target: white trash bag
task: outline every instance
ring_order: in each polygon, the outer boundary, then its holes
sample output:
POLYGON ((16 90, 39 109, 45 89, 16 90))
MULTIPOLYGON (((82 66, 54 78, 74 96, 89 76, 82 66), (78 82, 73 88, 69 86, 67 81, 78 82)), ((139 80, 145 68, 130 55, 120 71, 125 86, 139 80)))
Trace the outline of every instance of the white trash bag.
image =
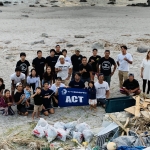
POLYGON ((83 132, 83 136, 86 142, 88 142, 88 143, 92 141, 90 140, 92 140, 94 135, 92 131, 90 130, 84 130, 83 132))
POLYGON ((77 121, 73 121, 73 122, 66 123, 65 126, 66 129, 74 129, 77 124, 77 121))
POLYGON ((66 141, 67 134, 65 130, 61 128, 57 129, 57 138, 64 142, 66 141))
POLYGON ((43 138, 45 135, 43 128, 41 126, 37 126, 33 129, 32 134, 36 136, 36 137, 43 138))
POLYGON ((76 131, 77 131, 82 133, 84 129, 85 130, 89 130, 90 128, 90 126, 84 122, 85 123, 81 123, 77 125, 76 126, 76 131))
POLYGON ((41 118, 40 119, 37 124, 37 126, 45 127, 49 124, 48 123, 45 119, 41 118))
POLYGON ((45 134, 48 141, 48 142, 52 142, 57 136, 57 130, 52 126, 48 125, 46 131, 45 129, 45 134))
POLYGON ((81 132, 77 132, 73 131, 73 139, 76 139, 80 144, 83 140, 83 134, 81 132))
POLYGON ((65 123, 61 122, 56 122, 54 125, 54 127, 57 129, 61 129, 59 128, 64 129, 65 129, 65 123))

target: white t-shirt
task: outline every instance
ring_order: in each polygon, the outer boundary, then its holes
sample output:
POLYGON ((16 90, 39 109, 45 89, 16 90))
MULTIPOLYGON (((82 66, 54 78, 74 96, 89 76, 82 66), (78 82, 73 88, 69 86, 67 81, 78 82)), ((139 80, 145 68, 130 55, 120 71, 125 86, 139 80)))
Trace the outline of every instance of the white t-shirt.
POLYGON ((58 88, 63 87, 65 87, 65 84, 61 83, 59 87, 57 87, 55 83, 53 84, 52 85, 50 89, 54 91, 55 92, 56 92, 58 88))
POLYGON ((106 91, 110 90, 109 89, 109 86, 107 82, 103 81, 103 82, 101 85, 98 81, 93 85, 95 85, 96 91, 96 98, 98 99, 99 98, 103 98, 101 99, 106 98, 106 91))
POLYGON ((11 80, 14 80, 14 84, 16 84, 22 81, 23 80, 25 80, 25 74, 23 73, 22 72, 18 78, 16 75, 16 73, 14 73, 10 76, 11 80))
POLYGON ((68 77, 68 75, 69 68, 72 68, 72 65, 68 62, 64 62, 66 63, 62 64, 59 62, 57 62, 55 66, 55 68, 61 68, 62 70, 57 73, 57 77, 61 77, 63 81, 64 80, 68 77))
MULTIPOLYGON (((70 63, 71 64, 72 63, 70 58, 71 57, 67 56, 65 57, 65 61, 70 63)), ((57 62, 60 62, 58 58, 57 62)))
POLYGON ((117 58, 117 62, 119 62, 119 67, 117 68, 121 71, 129 71, 129 64, 125 59, 124 61, 125 56, 129 61, 133 61, 132 55, 129 53, 128 53, 125 55, 124 56, 121 52, 121 54, 119 54, 117 58))
POLYGON ((143 73, 143 79, 146 79, 150 81, 150 60, 147 61, 147 59, 143 59, 141 66, 142 67, 144 68, 143 73))

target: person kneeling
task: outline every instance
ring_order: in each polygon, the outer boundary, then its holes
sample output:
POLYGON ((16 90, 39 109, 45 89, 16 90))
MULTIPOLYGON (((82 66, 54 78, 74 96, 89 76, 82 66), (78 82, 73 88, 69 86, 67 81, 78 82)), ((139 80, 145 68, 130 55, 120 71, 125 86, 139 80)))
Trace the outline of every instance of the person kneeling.
POLYGON ((40 117, 40 113, 42 110, 44 106, 43 105, 43 97, 41 93, 41 88, 39 87, 36 88, 36 93, 31 96, 31 98, 34 98, 34 110, 32 116, 32 118, 33 120, 36 113, 37 117, 38 119, 40 117))
POLYGON ((139 86, 139 82, 135 79, 134 78, 134 74, 130 73, 129 76, 129 78, 128 79, 124 81, 123 86, 123 91, 121 91, 122 94, 131 95, 139 95, 141 92, 139 86))

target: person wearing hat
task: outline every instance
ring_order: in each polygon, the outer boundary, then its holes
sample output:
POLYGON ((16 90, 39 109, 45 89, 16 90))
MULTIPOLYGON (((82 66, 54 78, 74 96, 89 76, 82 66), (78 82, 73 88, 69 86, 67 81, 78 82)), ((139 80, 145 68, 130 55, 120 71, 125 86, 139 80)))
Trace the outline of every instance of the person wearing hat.
POLYGON ((73 65, 72 74, 72 79, 70 80, 73 80, 75 76, 75 73, 78 72, 79 72, 79 66, 82 62, 82 57, 83 57, 80 53, 80 49, 78 48, 75 49, 75 55, 74 53, 71 57, 72 67, 73 65))
POLYGON ((129 78, 128 79, 124 81, 123 86, 123 91, 121 92, 122 94, 131 95, 139 95, 141 92, 139 85, 139 82, 135 79, 134 78, 134 74, 130 73, 129 76, 129 78))
POLYGON ((57 77, 61 77, 62 79, 62 83, 63 83, 67 86, 69 82, 71 76, 72 70, 72 65, 68 62, 66 62, 64 57, 65 56, 61 55, 59 57, 59 62, 56 63, 55 68, 56 74, 57 72, 57 77))
MULTIPOLYGON (((16 84, 16 87, 17 91, 14 96, 14 100, 17 105, 18 114, 21 115, 27 116, 28 114, 28 112, 25 104, 23 103, 22 103, 25 98, 25 96, 22 83, 20 82, 16 84)), ((28 103, 28 102, 27 100, 26 103, 28 103)), ((26 104, 28 105, 30 104, 26 104)))
POLYGON ((121 46, 121 52, 123 52, 119 54, 117 58, 117 63, 119 72, 118 73, 120 86, 120 90, 122 90, 122 87, 124 86, 122 86, 124 81, 127 79, 128 79, 129 65, 130 64, 132 64, 133 60, 132 55, 129 53, 127 53, 127 47, 125 46, 121 46))
POLYGON ((105 81, 104 80, 104 74, 102 73, 101 72, 98 76, 98 81, 93 85, 95 85, 96 93, 97 104, 100 105, 105 108, 106 100, 107 99, 108 99, 110 94, 109 90, 109 86, 107 82, 105 81))

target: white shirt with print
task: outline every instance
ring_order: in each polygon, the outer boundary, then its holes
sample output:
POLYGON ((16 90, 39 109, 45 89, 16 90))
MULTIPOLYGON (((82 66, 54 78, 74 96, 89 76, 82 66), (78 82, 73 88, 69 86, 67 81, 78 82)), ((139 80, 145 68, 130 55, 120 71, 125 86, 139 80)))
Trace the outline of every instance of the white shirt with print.
POLYGON ((25 80, 25 74, 23 73, 22 72, 18 78, 16 75, 16 73, 12 74, 10 77, 12 82, 12 80, 14 80, 14 84, 16 84, 22 81, 23 80, 25 80))

